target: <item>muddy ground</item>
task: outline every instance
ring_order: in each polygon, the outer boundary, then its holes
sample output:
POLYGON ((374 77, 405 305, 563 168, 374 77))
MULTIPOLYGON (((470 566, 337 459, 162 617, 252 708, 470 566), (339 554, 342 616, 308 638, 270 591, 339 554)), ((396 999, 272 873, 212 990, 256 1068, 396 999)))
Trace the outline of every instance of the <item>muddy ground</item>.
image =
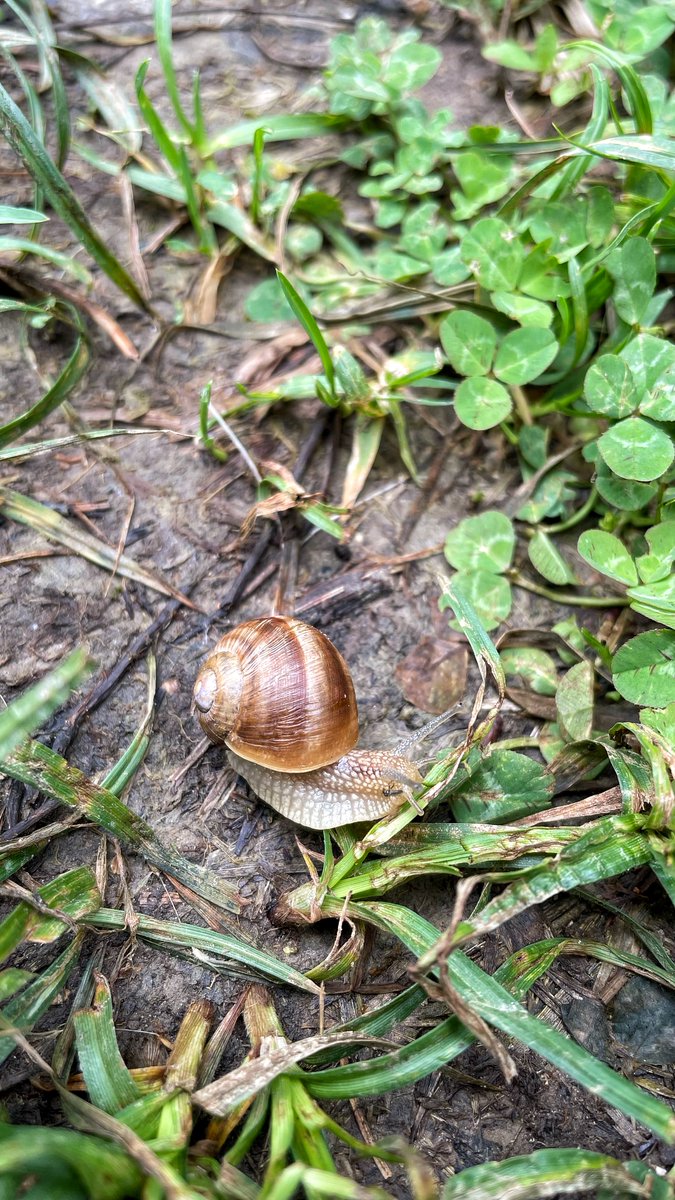
MULTIPOLYGON (((126 552, 185 591, 206 614, 216 610, 263 531, 262 526, 242 545, 237 532, 254 498, 251 483, 236 454, 220 466, 193 441, 198 394, 209 378, 223 403, 256 343, 244 323, 243 300, 268 267, 246 252, 220 287, 215 332, 185 331, 156 344, 157 329, 97 274, 96 299, 107 307, 143 354, 139 364, 124 359, 100 330, 93 330, 95 363, 71 403, 91 427, 111 421, 166 428, 174 433, 82 447, 2 467, 0 481, 65 512, 116 547, 127 526, 126 552)), ((425 636, 447 637, 447 622, 437 611, 439 556, 395 567, 379 560, 439 545, 454 522, 474 510, 476 496, 496 507, 516 477, 499 431, 476 437, 458 427, 450 410, 435 409, 431 422, 411 413, 411 438, 423 475, 438 472, 421 505, 388 431, 347 551, 322 534, 302 542, 297 584, 287 604, 323 626, 351 664, 360 705, 363 745, 386 746, 427 718, 401 691, 395 670, 425 636), (329 599, 335 582, 351 585, 342 604, 329 599)), ((178 784, 171 782, 200 738, 190 707, 191 686, 199 659, 226 624, 272 611, 281 552, 275 535, 252 577, 256 589, 210 629, 199 614, 181 607, 156 642, 160 702, 148 754, 127 802, 186 855, 223 873, 250 902, 237 928, 256 943, 304 970, 321 959, 333 940, 333 927, 277 930, 266 916, 272 897, 306 878, 294 828, 239 787, 222 806, 224 756, 214 748, 178 784)), ((374 1138, 397 1132, 412 1138, 440 1173, 542 1147, 579 1145, 624 1157, 645 1153, 654 1165, 672 1162, 671 1151, 520 1047, 512 1048, 519 1077, 507 1088, 485 1049, 476 1046, 445 1070, 396 1094, 359 1102, 374 1138)), ((105 671, 167 603, 159 594, 109 575, 79 557, 52 551, 32 530, 9 522, 0 527, 0 681, 7 700, 83 643, 105 671)), ((213 129, 249 114, 286 109, 325 61, 328 38, 369 11, 384 12, 395 23, 412 19, 395 4, 337 6, 312 1, 264 6, 257 14, 243 4, 177 6, 175 46, 180 79, 187 88, 194 65, 202 69, 205 106, 213 129)), ((533 988, 527 1003, 604 1058, 658 1090, 674 1086, 662 1065, 675 1014, 660 989, 634 978, 617 992, 593 964, 567 958, 533 988), (644 1045, 656 1029, 665 1044, 644 1045), (631 1014, 650 1011, 648 1028, 631 1014)), ((206 994, 220 1017, 240 991, 242 984, 113 936, 90 935, 82 961, 103 941, 122 1050, 130 1066, 161 1061, 189 1001, 206 994)), ((146 3, 59 0, 53 5, 58 39, 101 62, 127 88, 140 61, 152 55, 146 3)), ((429 105, 450 105, 460 123, 509 120, 497 74, 481 58, 471 30, 429 5, 425 32, 441 46, 444 66, 423 95, 429 105)), ((68 757, 90 775, 110 767, 138 724, 145 704, 145 669, 141 659, 100 708, 82 720, 68 757)), ((0 417, 4 420, 39 398, 41 383, 64 357, 64 347, 4 317, 0 353, 0 417)), ((517 946, 563 931, 601 939, 621 927, 580 900, 568 897, 530 912, 475 949, 478 960, 491 971, 517 946)), ((321 412, 310 402, 236 425, 253 457, 292 464, 321 412)), ((129 261, 128 230, 116 181, 97 174, 74 152, 67 170, 93 222, 124 260, 129 261)), ((364 969, 364 992, 330 995, 325 1018, 329 1026, 382 999, 372 988, 406 984, 408 961, 400 946, 376 936, 364 969)), ((193 291, 203 264, 161 250, 144 256, 156 310, 170 322, 193 291)), ((62 1119, 53 1096, 30 1085, 25 1060, 15 1054, 4 1067, 3 1091, 13 1121, 50 1122, 62 1119)), ((126 859, 134 905, 140 912, 200 921, 158 873, 130 854, 126 859)), ((101 836, 91 828, 66 834, 29 867, 37 884, 74 865, 94 862, 101 836)), ((338 449, 328 485, 330 499, 338 498, 348 450, 347 435, 328 426, 304 478, 309 490, 323 488, 333 445, 338 449)), ((659 895, 645 874, 605 888, 605 894, 659 927, 659 895)), ((443 927, 451 912, 452 882, 427 880, 407 890, 404 900, 443 927)), ((279 988, 274 993, 290 1037, 316 1032, 319 1012, 313 1000, 279 988)), ((80 976, 76 973, 33 1037, 48 1058, 80 976)), ((510 625, 548 628, 557 616, 552 606, 520 591, 510 625)), ((165 206, 136 196, 141 248, 151 242, 170 214, 165 206)), ((6 825, 29 815, 39 801, 12 788, 5 791, 6 825)), ((347 1162, 338 1148, 337 1161, 364 1181, 381 1182, 375 1165, 347 1162)), ((39 428, 40 437, 65 435, 71 429, 59 412, 39 428)), ((225 1067, 239 1062, 246 1045, 239 1031, 226 1052, 225 1067)), ((148 76, 150 94, 161 108, 163 88, 154 61, 148 76)), ((27 179, 9 175, 14 200, 30 201, 27 179)), ((300 369, 309 351, 299 346, 283 366, 300 369)), ((534 720, 506 716, 515 731, 529 733, 534 720)), ((51 960, 52 949, 23 956, 34 967, 51 960)), ((397 1171, 386 1185, 394 1197, 407 1195, 397 1171)), ((345 1103, 335 1113, 356 1134, 353 1113, 345 1103)), ((107 903, 118 904, 119 879, 112 873, 107 903)), ((84 116, 87 102, 73 87, 73 105, 84 116)), ((319 836, 303 833, 304 843, 320 850, 319 836)), ((16 172, 16 162, 5 154, 1 165, 16 172)), ((463 728, 461 710, 450 730, 463 728)))

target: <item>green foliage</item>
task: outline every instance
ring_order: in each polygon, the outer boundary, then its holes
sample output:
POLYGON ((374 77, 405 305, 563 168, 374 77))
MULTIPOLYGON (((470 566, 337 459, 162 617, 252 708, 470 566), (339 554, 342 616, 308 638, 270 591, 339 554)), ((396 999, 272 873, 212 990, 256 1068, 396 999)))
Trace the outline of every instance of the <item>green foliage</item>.
MULTIPOLYGON (((492 60, 535 77, 555 108, 576 101, 573 111, 555 113, 556 136, 538 139, 489 126, 457 130, 447 109, 431 113, 411 94, 433 78, 441 56, 414 31, 395 32, 373 17, 333 40, 315 111, 265 115, 214 133, 207 128, 198 75, 186 104, 173 61, 170 0, 155 0, 157 54, 173 116, 167 125, 146 91, 147 63, 140 66, 121 133, 109 100, 80 59, 77 76, 126 154, 106 169, 184 209, 195 249, 214 260, 246 246, 275 266, 282 248, 289 264, 249 292, 245 313, 252 322, 299 321, 321 365, 266 392, 245 392, 227 417, 236 421, 253 407, 316 398, 349 420, 352 440, 340 507, 306 494, 285 469, 266 469, 250 519, 294 509, 325 534, 341 536, 391 423, 405 468, 418 478, 407 422, 412 406, 453 403, 458 421, 499 445, 502 429, 520 473, 505 513, 492 508, 461 520, 448 532, 444 554, 454 573, 440 600, 474 651, 481 680, 464 735, 438 754, 416 799, 419 807, 449 807, 454 821, 417 822, 411 804, 366 831, 327 834, 321 875, 283 898, 286 912, 300 922, 326 917, 353 921, 354 938, 306 974, 218 928, 132 913, 137 939, 215 973, 294 986, 316 998, 321 980, 340 977, 357 959, 365 925, 384 930, 417 959, 414 986, 341 1028, 292 1044, 262 990, 249 991, 245 1012, 252 1052, 232 1072, 215 1079, 223 1035, 209 1043, 207 1006, 197 999, 179 1030, 164 1077, 149 1080, 126 1067, 118 1049, 109 983, 85 967, 69 1022, 54 1052, 51 1077, 69 1120, 83 1132, 0 1128, 0 1167, 16 1192, 111 1200, 125 1195, 197 1197, 379 1196, 337 1173, 327 1133, 357 1152, 405 1163, 414 1200, 433 1194, 433 1183, 407 1147, 365 1146, 324 1113, 317 1102, 392 1091, 443 1067, 479 1037, 497 1051, 496 1032, 518 1040, 614 1107, 670 1140, 675 1130, 669 1107, 526 1010, 525 992, 564 953, 582 953, 673 987, 675 974, 660 940, 633 917, 631 927, 655 960, 576 939, 554 938, 522 948, 489 976, 460 947, 557 895, 643 867, 675 898, 672 847, 675 716, 675 350, 666 336, 675 238, 675 118, 664 46, 675 26, 672 5, 586 0, 585 14, 603 36, 568 44, 552 24, 538 24, 492 0, 473 7, 492 60), (442 935, 419 914, 381 899, 408 879, 489 874, 500 886, 442 935), (623 637, 571 619, 529 635, 513 632, 500 655, 487 634, 510 617, 514 585, 578 607, 632 608, 623 637), (278 142, 348 133, 336 152, 371 214, 371 224, 310 173, 292 181, 278 142), (540 828, 554 795, 588 786, 602 769, 614 772, 622 811, 604 818, 540 828), (446 998, 452 1014, 394 1048, 380 1040, 420 1007, 427 993, 446 998), (364 327, 403 319, 407 338, 377 362, 357 344, 364 327), (497 720, 507 693, 537 718, 535 733, 500 744, 497 720), (583 561, 610 582, 608 594, 580 590, 562 535, 573 529, 583 561), (64 1089, 72 1043, 89 1100, 64 1089), (193 1101, 211 1114, 207 1143, 192 1143, 193 1101), (262 1187, 239 1168, 259 1141, 262 1187), (641 709, 634 720, 614 721, 616 697, 641 709), (363 1044, 377 1052, 364 1061, 332 1065, 363 1044), (530 814, 541 817, 532 827, 510 824, 530 814)), ((237 915, 242 900, 226 882, 169 846, 119 798, 148 748, 148 719, 103 783, 94 782, 29 735, 64 699, 85 668, 80 654, 4 711, 0 720, 0 772, 71 808, 173 879, 203 903, 237 915)), ((12 966, 0 973, 3 1059, 68 987, 87 929, 123 933, 130 913, 103 907, 90 867, 51 880, 17 903, 0 928, 2 956, 29 942, 68 941, 39 975, 12 966)), ((53 89, 58 165, 49 156, 38 94, 13 64, 29 117, 0 92, 2 126, 37 183, 32 209, 0 206, 0 222, 32 226, 31 238, 1 238, 1 254, 29 254, 90 284, 81 266, 36 239, 45 196, 99 265, 138 304, 146 301, 92 228, 61 171, 70 139, 57 54, 46 13, 40 28, 23 18, 53 89)), ((671 1184, 645 1167, 577 1150, 548 1152, 464 1171, 445 1183, 445 1197, 626 1192, 670 1200, 671 1184)), ((171 595, 168 584, 36 502, 5 489, 2 512, 98 563, 171 595)), ((89 353, 76 313, 61 304, 1 301, 38 327, 56 317, 77 328, 71 359, 40 401, 0 430, 5 449, 61 403, 81 378, 89 353)), ((38 833, 29 844, 0 851, 0 876, 6 881, 43 846, 38 833)), ((200 397, 199 443, 220 462, 226 456, 212 436, 211 388, 200 397)))
POLYGON ((515 534, 511 520, 499 511, 490 511, 475 517, 464 518, 447 536, 444 549, 447 560, 457 571, 457 579, 487 630, 494 628, 509 615, 512 601, 510 584, 504 576, 511 564, 515 547, 515 534))

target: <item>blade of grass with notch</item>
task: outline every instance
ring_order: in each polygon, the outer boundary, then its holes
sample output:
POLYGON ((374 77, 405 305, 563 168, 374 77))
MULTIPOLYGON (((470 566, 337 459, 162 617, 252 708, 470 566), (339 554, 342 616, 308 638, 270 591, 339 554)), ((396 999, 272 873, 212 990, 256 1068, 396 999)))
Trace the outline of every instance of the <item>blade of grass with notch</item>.
POLYGON ((73 1013, 73 1020, 78 1058, 91 1102, 108 1113, 114 1113, 139 1099, 139 1092, 128 1069, 124 1063, 118 1046, 113 1019, 112 1000, 109 984, 101 974, 97 978, 92 1006, 73 1013))

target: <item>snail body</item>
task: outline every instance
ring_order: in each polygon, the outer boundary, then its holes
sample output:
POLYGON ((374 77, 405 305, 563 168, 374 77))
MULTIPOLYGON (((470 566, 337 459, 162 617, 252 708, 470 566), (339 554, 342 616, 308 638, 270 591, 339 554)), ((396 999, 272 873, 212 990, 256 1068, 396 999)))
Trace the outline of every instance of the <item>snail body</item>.
POLYGON ((246 622, 223 636, 204 663, 195 682, 194 701, 203 730, 212 741, 227 746, 229 762, 267 804, 294 822, 315 829, 331 828, 360 821, 373 821, 398 809, 422 779, 415 764, 398 752, 358 750, 358 714, 352 679, 345 661, 327 637, 315 628, 291 617, 270 617, 246 622))

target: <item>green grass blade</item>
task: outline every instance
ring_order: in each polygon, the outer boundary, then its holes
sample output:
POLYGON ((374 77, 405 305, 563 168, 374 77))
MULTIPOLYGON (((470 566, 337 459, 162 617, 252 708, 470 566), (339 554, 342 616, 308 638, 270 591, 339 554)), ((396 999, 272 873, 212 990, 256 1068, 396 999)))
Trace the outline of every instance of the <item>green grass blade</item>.
MULTIPOLYGON (((590 119, 582 136, 584 140, 591 141, 600 138, 605 130, 608 116, 610 96, 608 83, 597 67, 592 66, 594 88, 593 95, 593 108, 590 119)), ((592 156, 588 155, 585 159, 575 159, 568 163, 564 168, 552 194, 552 200, 561 200, 572 192, 592 164, 592 156)))
POLYGON ((266 127, 258 127, 253 136, 253 146, 254 168, 251 184, 251 198, 250 213, 252 221, 257 224, 259 220, 260 210, 263 198, 264 143, 267 132, 266 127))
MULTIPOLYGON (((665 1105, 644 1092, 570 1039, 533 1017, 492 977, 488 975, 461 951, 455 951, 449 958, 450 978, 453 986, 462 997, 483 1019, 503 1033, 516 1038, 614 1107, 646 1125, 658 1135, 670 1140, 675 1139, 675 1114, 665 1105)), ((438 939, 439 931, 421 916, 401 907, 385 903, 369 902, 352 906, 350 915, 369 920, 398 937, 418 957, 427 953, 438 939)))
POLYGON ((648 839, 636 829, 635 816, 627 814, 598 821, 578 841, 562 850, 556 861, 529 872, 508 887, 471 919, 458 924, 456 932, 457 941, 498 928, 503 923, 533 905, 541 903, 558 893, 616 876, 645 864, 651 859, 648 839))
POLYGON ((501 699, 505 695, 506 681, 499 654, 483 626, 475 610, 460 588, 452 580, 445 584, 443 594, 439 602, 441 610, 452 607, 459 625, 470 644, 478 665, 484 677, 485 666, 491 671, 501 699))
POLYGON ((66 91, 61 72, 59 57, 55 49, 55 36, 48 10, 46 5, 37 0, 31 6, 35 20, 31 19, 22 7, 14 0, 6 0, 8 6, 24 25, 34 40, 43 66, 43 74, 47 76, 51 84, 57 135, 57 165, 62 170, 67 158, 70 145, 70 111, 66 91))
MULTIPOLYGON (((514 1157, 501 1162, 488 1162, 464 1170, 447 1181, 442 1194, 443 1200, 503 1200, 507 1195, 510 1200, 538 1200, 542 1197, 574 1194, 606 1188, 614 1197, 646 1196, 644 1186, 629 1174, 624 1165, 617 1160, 600 1153, 571 1148, 538 1150, 529 1155, 514 1157)), ((650 1172, 656 1184, 660 1178, 650 1172)), ((650 1189, 649 1195, 657 1196, 650 1189)))
POLYGON ((633 163, 649 169, 658 169, 673 174, 675 170, 675 140, 661 135, 638 135, 611 136, 586 144, 574 141, 577 152, 590 153, 610 161, 633 163))
POLYGON ((29 741, 16 749, 10 757, 0 763, 0 773, 16 779, 71 807, 78 808, 94 823, 132 849, 143 855, 151 863, 175 877, 205 899, 222 908, 234 912, 240 912, 239 898, 235 889, 211 871, 190 862, 175 849, 164 845, 149 825, 133 812, 110 791, 95 784, 82 773, 41 743, 29 741))
POLYGON ((92 667, 85 649, 78 649, 66 658, 61 665, 16 699, 0 713, 0 762, 6 758, 23 740, 42 724, 63 704, 70 694, 92 667))
POLYGON ((9 999, 18 991, 26 985, 34 976, 32 972, 27 971, 15 968, 8 968, 0 972, 0 1003, 3 1003, 9 999))
POLYGON ((77 197, 64 177, 52 161, 24 115, 0 83, 0 129, 31 175, 44 192, 56 213, 61 217, 83 246, 116 286, 130 298, 140 309, 148 310, 148 305, 131 276, 110 251, 91 225, 77 197))
POLYGON ((36 841, 34 845, 8 853, 0 853, 0 883, 4 883, 8 879, 12 877, 21 867, 43 849, 46 844, 46 841, 36 841))
POLYGON ((88 287, 92 285, 92 277, 90 273, 84 266, 71 256, 61 252, 50 246, 23 238, 6 236, 0 236, 0 253, 7 252, 26 254, 31 254, 43 259, 69 274, 88 287))
POLYGON ((135 79, 135 90, 141 114, 159 150, 171 168, 178 174, 180 167, 180 157, 178 149, 147 94, 144 84, 149 64, 148 59, 139 66, 135 79))
POLYGON ((56 1164, 64 1164, 70 1168, 91 1200, 125 1200, 138 1195, 142 1180, 140 1169, 125 1152, 104 1139, 66 1129, 37 1126, 15 1126, 2 1123, 0 1127, 0 1171, 8 1176, 16 1172, 22 1178, 32 1174, 47 1185, 52 1183, 56 1164))
POLYGON ((89 364, 90 355, 88 343, 84 337, 78 336, 73 353, 55 382, 38 402, 19 416, 0 426, 0 448, 5 447, 39 423, 62 403, 82 378, 89 364))
POLYGON ((335 371, 330 351, 316 320, 300 295, 282 272, 277 270, 276 274, 288 303, 316 349, 322 364, 332 398, 335 400, 337 395, 335 371))
MULTIPOLYGON (((351 123, 350 119, 337 115, 309 112, 294 114, 279 114, 265 117, 266 140, 272 142, 319 137, 331 133, 341 131, 351 123)), ((221 150, 229 149, 251 144, 256 131, 261 125, 258 117, 230 127, 221 133, 214 136, 204 148, 204 156, 209 157, 221 150)))
MULTIPOLYGON (((4 1022, 22 1032, 30 1031, 44 1013, 48 1009, 65 986, 71 972, 77 963, 81 951, 84 933, 78 932, 63 952, 34 980, 16 997, 3 1008, 1 1015, 4 1022)), ((0 1066, 14 1049, 15 1041, 9 1034, 0 1038, 0 1066)))
POLYGON ((188 138, 192 140, 194 130, 184 111, 180 97, 180 92, 173 62, 171 0, 155 0, 154 11, 155 38, 159 57, 164 77, 167 94, 174 110, 176 117, 188 138))
POLYGON ((651 134, 653 130, 653 119, 650 102, 638 73, 626 58, 619 52, 606 47, 596 41, 580 39, 563 47, 563 49, 584 48, 590 50, 603 63, 615 71, 625 91, 638 133, 643 134, 651 134))
POLYGON ((32 209, 0 204, 0 223, 17 224, 36 224, 48 221, 49 219, 45 214, 32 209))
POLYGON ((92 1007, 78 1010, 73 1017, 78 1057, 91 1102, 105 1111, 112 1114, 139 1099, 139 1091, 120 1054, 113 1021, 112 1000, 109 984, 103 976, 98 976, 92 1007))
MULTIPOLYGON (((100 907, 101 900, 92 871, 85 866, 66 872, 37 890, 37 897, 42 906, 59 911, 72 921, 80 917, 92 914, 100 907)), ((0 962, 24 940, 36 943, 49 943, 59 938, 65 930, 64 920, 57 916, 50 916, 22 900, 0 925, 0 962)))
MULTIPOLYGON (((288 964, 243 941, 218 932, 194 925, 160 920, 139 913, 136 933, 138 937, 159 949, 176 953, 217 973, 236 974, 238 965, 249 969, 243 975, 285 983, 315 995, 319 994, 320 988, 288 964)), ((92 915, 91 923, 94 928, 124 930, 126 919, 122 911, 103 908, 92 915)))
POLYGON ((203 253, 216 254, 218 249, 217 240, 213 228, 203 214, 195 187, 192 171, 185 147, 181 146, 179 150, 179 163, 178 172, 184 189, 187 207, 191 222, 199 241, 199 250, 203 253))

